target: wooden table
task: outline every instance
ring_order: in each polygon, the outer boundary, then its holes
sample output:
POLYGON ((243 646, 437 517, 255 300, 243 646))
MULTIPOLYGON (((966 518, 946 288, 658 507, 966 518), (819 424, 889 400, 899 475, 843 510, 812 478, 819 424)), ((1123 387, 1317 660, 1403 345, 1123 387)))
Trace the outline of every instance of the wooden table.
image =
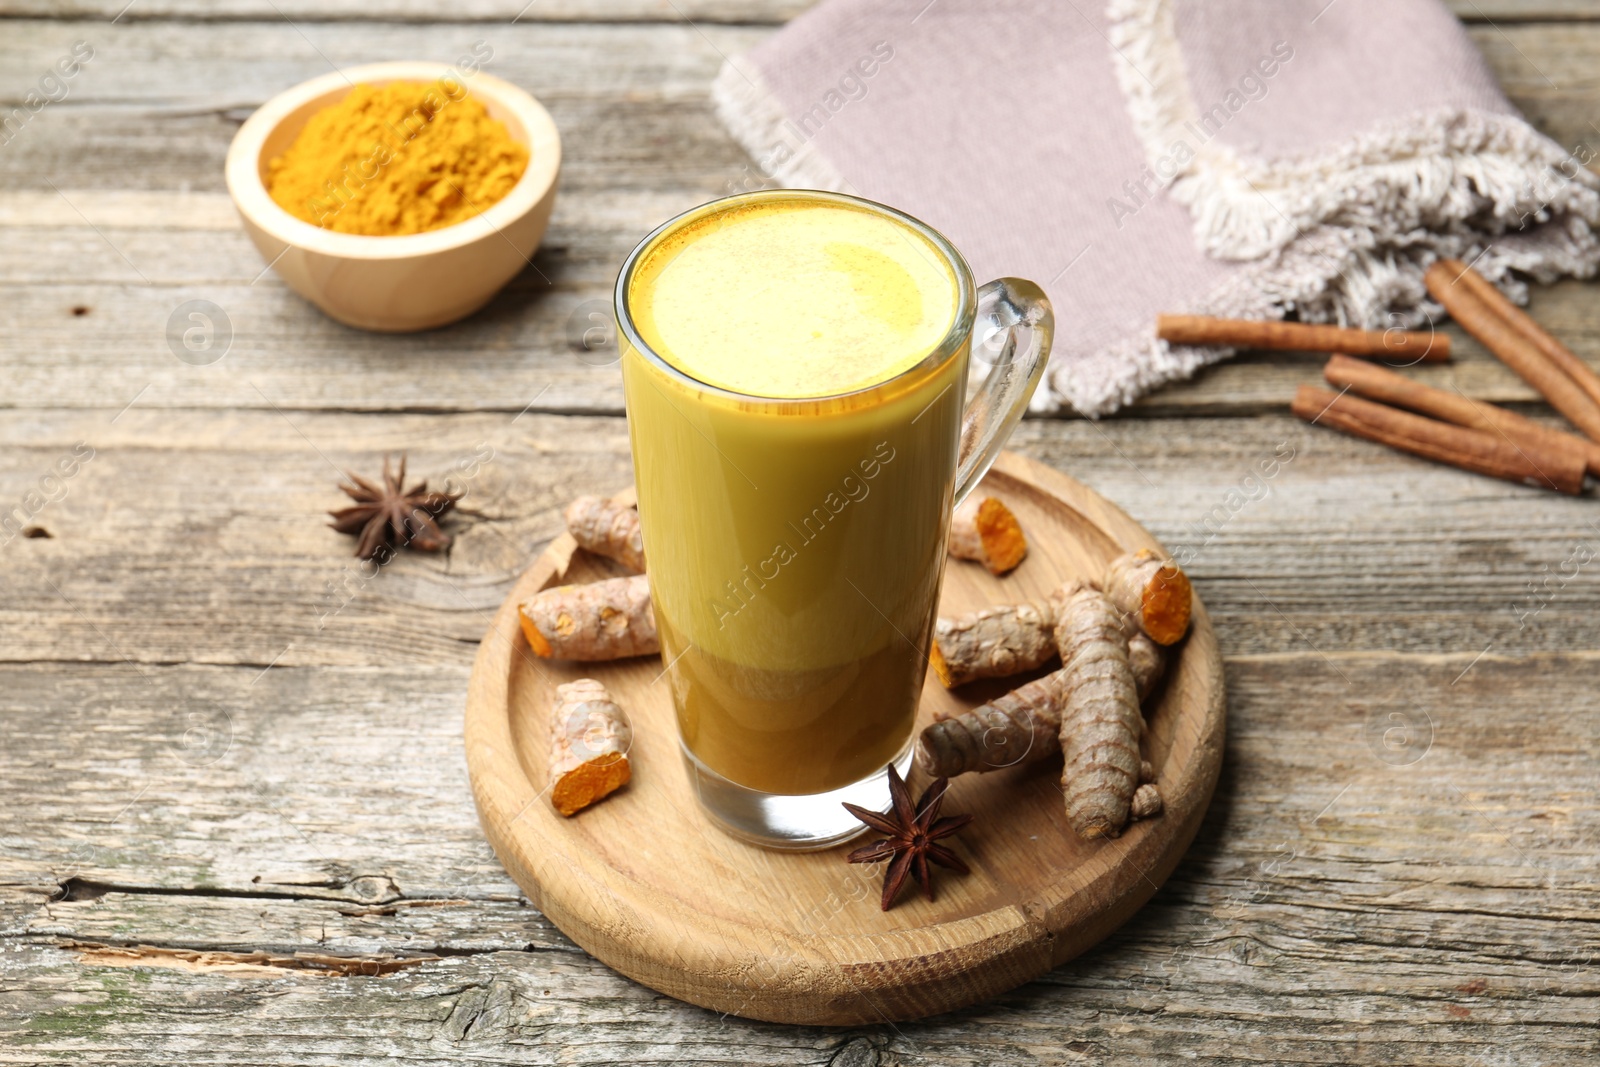
MULTIPOLYGON (((1251 355, 1151 397, 1118 419, 1027 421, 1015 446, 1106 492, 1172 546, 1186 545, 1227 657, 1231 728, 1222 784, 1200 837, 1169 883, 1126 927, 1088 955, 992 1003, 929 1021, 840 1032, 717 1018, 622 979, 578 950, 521 897, 480 835, 464 771, 460 723, 469 664, 492 609, 559 524, 559 508, 575 491, 616 489, 631 479, 617 371, 580 342, 623 254, 658 220, 746 181, 750 164, 712 116, 706 89, 721 60, 768 36, 803 0, 535 0, 511 23, 522 1, 135 0, 80 0, 58 21, 53 0, 4 0, 0 58, 7 112, 77 39, 92 43, 93 60, 0 149, 0 504, 40 507, 0 561, 0 1062, 350 1062, 994 1064, 1168 1062, 1546 1064, 1592 1063, 1600 1037, 1599 773, 1600 513, 1593 499, 1568 499, 1445 470, 1296 422, 1284 413, 1293 385, 1316 378, 1315 357, 1251 355), (536 262, 481 315, 420 337, 379 337, 336 327, 283 288, 244 237, 222 187, 222 155, 240 120, 271 93, 337 66, 390 57, 453 59, 482 39, 495 50, 489 69, 539 95, 566 133, 566 167, 553 225, 536 262), (339 469, 371 470, 404 449, 416 474, 465 486, 474 510, 448 556, 410 554, 373 576, 322 523, 339 469), (174 358, 168 317, 190 299, 221 306, 233 331, 225 357, 205 365, 174 358), (1291 456, 1268 481, 1251 474, 1272 457, 1291 456)), ((1600 2, 1456 0, 1509 93, 1539 126, 1566 145, 1600 143, 1600 2)), ((1533 312, 1589 360, 1600 362, 1600 310, 1594 287, 1567 282, 1536 294, 1533 312)), ((1521 383, 1458 333, 1459 361, 1417 375, 1548 417, 1521 383)))

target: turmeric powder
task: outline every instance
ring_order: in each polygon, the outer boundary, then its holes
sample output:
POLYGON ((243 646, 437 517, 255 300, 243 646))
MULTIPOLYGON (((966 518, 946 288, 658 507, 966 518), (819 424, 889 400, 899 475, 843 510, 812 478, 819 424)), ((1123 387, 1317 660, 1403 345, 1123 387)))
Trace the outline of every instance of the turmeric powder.
POLYGON ((356 85, 342 100, 314 114, 287 150, 269 163, 265 185, 274 202, 299 219, 341 233, 381 236, 415 234, 456 224, 483 212, 510 192, 527 169, 530 151, 457 82, 442 81, 356 85))

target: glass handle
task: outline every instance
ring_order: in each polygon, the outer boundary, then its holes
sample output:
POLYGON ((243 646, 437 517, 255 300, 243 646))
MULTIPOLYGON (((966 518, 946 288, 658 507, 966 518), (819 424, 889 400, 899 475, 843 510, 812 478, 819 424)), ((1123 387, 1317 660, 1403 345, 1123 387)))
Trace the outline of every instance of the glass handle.
POLYGON ((970 358, 988 364, 991 370, 969 403, 962 419, 954 504, 958 507, 987 473, 1027 407, 1046 369, 1053 335, 1053 311, 1047 297, 1035 283, 1015 278, 1000 278, 979 287, 970 358))

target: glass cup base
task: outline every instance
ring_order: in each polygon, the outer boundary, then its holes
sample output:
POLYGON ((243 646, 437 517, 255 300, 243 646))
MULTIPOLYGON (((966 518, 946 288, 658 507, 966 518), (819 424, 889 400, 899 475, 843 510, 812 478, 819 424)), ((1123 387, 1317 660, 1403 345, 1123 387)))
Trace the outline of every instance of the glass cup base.
MULTIPOLYGON (((876 812, 888 812, 891 806, 887 767, 848 785, 824 793, 804 795, 770 794, 739 785, 704 766, 680 741, 684 759, 703 809, 722 830, 745 842, 771 849, 791 851, 816 851, 844 843, 869 829, 841 806, 845 801, 876 812)), ((904 779, 912 762, 914 736, 892 762, 904 779)))

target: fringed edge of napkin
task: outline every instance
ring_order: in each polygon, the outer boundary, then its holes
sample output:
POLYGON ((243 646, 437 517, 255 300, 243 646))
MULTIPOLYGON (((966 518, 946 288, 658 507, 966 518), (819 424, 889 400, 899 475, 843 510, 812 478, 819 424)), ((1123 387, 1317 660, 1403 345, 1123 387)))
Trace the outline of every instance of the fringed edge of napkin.
MULTIPOLYGON (((1575 217, 1553 220, 1531 232, 1506 235, 1487 249, 1481 236, 1418 234, 1415 244, 1402 248, 1379 249, 1372 237, 1325 225, 1308 230, 1282 251, 1259 263, 1245 263, 1219 288, 1174 311, 1234 318, 1279 319, 1294 311, 1301 321, 1428 329, 1445 315, 1427 295, 1421 279, 1427 265, 1442 255, 1468 260, 1518 302, 1526 302, 1527 286, 1509 275, 1513 269, 1544 283, 1565 276, 1590 276, 1600 261, 1600 244, 1588 223, 1575 217)), ((1107 415, 1161 385, 1190 377, 1199 370, 1233 356, 1237 349, 1172 345, 1158 339, 1151 324, 1113 343, 1050 369, 1051 394, 1090 418, 1107 415)))
POLYGON ((769 179, 789 187, 841 192, 852 192, 849 184, 816 149, 814 143, 788 119, 759 72, 737 66, 730 58, 724 62, 712 85, 711 97, 716 114, 733 136, 754 160, 761 172, 762 182, 749 188, 759 188, 769 179))
MULTIPOLYGON (((1510 275, 1514 269, 1543 283, 1565 276, 1591 277, 1600 266, 1600 179, 1582 166, 1560 169, 1572 156, 1514 115, 1462 109, 1429 111, 1376 127, 1327 151, 1271 163, 1243 158, 1213 140, 1201 145, 1172 177, 1168 193, 1191 210, 1198 247, 1217 258, 1243 262, 1221 287, 1178 311, 1235 317, 1298 319, 1375 327, 1429 325, 1443 315, 1421 284, 1425 267, 1440 255, 1466 259, 1520 303, 1527 300, 1526 285, 1510 275)), ((1168 0, 1110 0, 1110 42, 1126 62, 1115 64, 1136 131, 1154 168, 1198 119, 1168 0)), ((1232 351, 1167 345, 1148 330, 1051 370, 1051 390, 1085 415, 1105 415, 1152 388, 1232 355, 1232 351)))

